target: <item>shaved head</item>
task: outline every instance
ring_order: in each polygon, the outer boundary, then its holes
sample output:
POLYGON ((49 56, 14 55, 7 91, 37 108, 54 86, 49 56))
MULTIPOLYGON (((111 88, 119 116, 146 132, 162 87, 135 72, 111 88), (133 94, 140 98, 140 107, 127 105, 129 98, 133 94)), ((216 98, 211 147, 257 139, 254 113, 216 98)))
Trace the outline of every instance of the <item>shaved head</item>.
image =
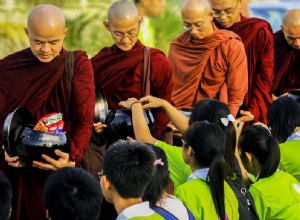
POLYGON ((293 9, 295 10, 290 10, 284 15, 282 23, 282 29, 286 40, 289 45, 295 49, 299 50, 300 48, 300 9, 293 9))
POLYGON ((42 4, 37 6, 33 8, 29 14, 27 22, 27 28, 32 29, 30 28, 34 28, 37 26, 41 27, 42 26, 60 28, 63 30, 65 29, 65 19, 63 14, 61 10, 55 6, 53 5, 46 4, 42 4))
POLYGON ((192 11, 205 12, 203 13, 208 14, 211 10, 211 8, 207 0, 183 0, 181 9, 182 13, 184 11, 189 12, 187 11, 192 11))
POLYGON ((111 23, 114 19, 121 20, 136 20, 138 23, 139 18, 137 9, 133 3, 128 1, 129 0, 121 0, 114 3, 109 7, 108 14, 108 22, 111 23))
POLYGON ((62 49, 64 40, 68 30, 65 26, 65 19, 63 14, 60 9, 53 5, 46 4, 42 4, 35 7, 30 11, 27 22, 27 27, 24 29, 28 37, 32 53, 43 63, 51 62, 55 57, 59 55, 62 49))
POLYGON ((290 10, 284 15, 282 23, 283 27, 287 27, 285 26, 289 25, 293 26, 298 27, 296 26, 300 27, 300 9, 293 9, 295 10, 290 10))

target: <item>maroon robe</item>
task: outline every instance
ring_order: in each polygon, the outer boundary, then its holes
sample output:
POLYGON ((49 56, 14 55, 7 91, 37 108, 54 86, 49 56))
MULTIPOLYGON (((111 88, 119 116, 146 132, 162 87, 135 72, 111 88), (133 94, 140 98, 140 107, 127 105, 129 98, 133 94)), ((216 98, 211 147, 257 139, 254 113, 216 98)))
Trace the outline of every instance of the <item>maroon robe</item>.
MULTIPOLYGON (((248 65, 248 91, 244 100, 245 109, 251 112, 254 116, 254 122, 260 121, 266 123, 267 121, 266 116, 268 108, 272 101, 270 92, 274 75, 273 73, 274 63, 274 45, 273 32, 271 26, 267 21, 257 18, 248 18, 241 16, 241 21, 236 23, 231 27, 227 29, 234 32, 240 36, 244 44, 246 52, 248 65)), ((223 28, 215 21, 215 22, 219 28, 223 28)))
POLYGON ((274 34, 275 48, 275 55, 274 78, 272 91, 276 96, 280 96, 284 93, 300 89, 300 50, 295 49, 288 44, 283 34, 282 29, 274 34))
MULTIPOLYGON (((89 141, 93 124, 95 92, 94 91, 94 80, 92 66, 85 52, 83 51, 76 51, 75 56, 76 61, 72 86, 72 98, 71 105, 72 113, 68 112, 68 80, 65 71, 64 62, 66 51, 62 50, 60 54, 48 63, 42 63, 34 56, 29 48, 8 56, 0 61, 0 131, 2 131, 4 121, 7 115, 19 106, 23 106, 29 109, 36 121, 47 114, 54 112, 61 112, 65 123, 65 127, 70 145, 70 158, 79 164, 89 141)), ((15 194, 13 208, 13 219, 22 219, 39 220, 45 218, 45 209, 42 194, 42 190, 45 180, 51 172, 38 169, 30 166, 22 169, 12 168, 6 164, 5 169, 6 174, 10 177, 13 185, 15 194)), ((1 151, 1 160, 5 160, 1 151)))
MULTIPOLYGON (((95 81, 101 86, 106 97, 109 105, 112 110, 120 109, 119 102, 126 100, 131 97, 139 99, 142 97, 142 81, 143 57, 144 45, 138 40, 137 42, 131 50, 126 52, 121 50, 115 45, 103 49, 91 59, 95 75, 95 81)), ((151 48, 150 60, 151 64, 150 70, 151 74, 150 79, 151 83, 151 95, 164 99, 171 103, 171 94, 173 86, 172 75, 172 70, 168 60, 161 50, 151 48)), ((159 137, 169 121, 167 116, 163 110, 154 110, 155 123, 156 129, 154 136, 159 137)))

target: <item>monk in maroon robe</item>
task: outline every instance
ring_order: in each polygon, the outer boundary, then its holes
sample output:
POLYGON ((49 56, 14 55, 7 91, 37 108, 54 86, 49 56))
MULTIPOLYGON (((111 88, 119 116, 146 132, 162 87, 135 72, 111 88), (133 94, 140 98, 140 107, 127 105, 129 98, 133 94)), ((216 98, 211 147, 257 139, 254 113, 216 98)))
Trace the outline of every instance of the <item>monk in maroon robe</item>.
MULTIPOLYGON (((139 99, 142 97, 142 88, 143 60, 144 45, 137 39, 139 28, 139 23, 142 22, 142 18, 139 18, 137 10, 133 4, 127 1, 120 1, 110 7, 108 14, 108 20, 103 23, 105 27, 111 34, 114 41, 114 45, 103 49, 91 59, 95 75, 95 81, 102 87, 108 102, 110 109, 115 110, 120 109, 119 102, 132 97, 139 99)), ((168 60, 162 51, 151 47, 150 62, 150 93, 153 95, 171 102, 171 94, 173 86, 171 67, 168 60)), ((166 114, 161 110, 153 111, 155 120, 156 129, 153 135, 157 137, 161 136, 169 120, 166 114)))
POLYGON ((213 13, 206 1, 193 1, 185 0, 181 8, 183 23, 183 28, 187 30, 171 42, 168 56, 170 60, 173 71, 174 79, 174 87, 172 95, 174 104, 177 109, 182 109, 192 107, 195 101, 207 98, 217 99, 227 104, 230 109, 232 115, 235 117, 241 105, 247 90, 247 67, 245 51, 243 44, 238 36, 232 32, 224 30, 220 30, 212 23, 213 13))
POLYGON ((69 93, 69 82, 65 70, 65 59, 66 51, 62 47, 67 30, 62 12, 56 7, 52 5, 39 5, 32 10, 28 17, 27 27, 25 30, 30 43, 30 48, 19 51, 6 57, 0 61, 0 132, 2 132, 4 121, 7 115, 18 107, 23 106, 30 110, 32 115, 36 121, 48 114, 54 112, 59 112, 63 114, 63 119, 65 123, 64 130, 66 132, 70 147, 69 153, 65 153, 59 150, 55 152, 61 159, 55 160, 45 155, 42 156, 48 163, 33 161, 32 164, 23 164, 21 160, 16 156, 12 157, 2 150, 1 155, 1 160, 3 165, 5 155, 6 164, 2 168, 10 179, 14 189, 14 195, 12 219, 23 219, 38 220, 45 219, 46 215, 44 203, 42 195, 43 185, 51 171, 66 166, 74 166, 80 163, 84 152, 88 145, 93 124, 95 94, 94 93, 94 80, 92 66, 85 52, 83 51, 75 51, 75 57, 74 74, 72 84, 72 95, 69 109, 68 103, 69 93))
POLYGON ((300 89, 300 9, 294 9, 296 10, 291 10, 286 13, 283 19, 282 25, 282 29, 274 34, 275 46, 275 59, 274 76, 274 80, 272 89, 272 93, 275 95, 274 98, 285 94, 291 91, 300 89))
MULTIPOLYGON (((241 0, 210 0, 213 9, 215 13, 214 16, 215 17, 214 21, 218 28, 229 30, 234 32, 241 37, 245 47, 247 57, 248 69, 248 91, 245 97, 243 108, 251 113, 254 117, 254 122, 260 121, 265 123, 267 122, 266 115, 268 107, 272 101, 270 91, 272 86, 274 62, 274 45, 273 32, 270 25, 267 21, 257 18, 246 18, 240 14, 241 6, 241 0)), ((251 120, 252 118, 247 119, 248 117, 244 116, 239 119, 243 121, 251 120)))

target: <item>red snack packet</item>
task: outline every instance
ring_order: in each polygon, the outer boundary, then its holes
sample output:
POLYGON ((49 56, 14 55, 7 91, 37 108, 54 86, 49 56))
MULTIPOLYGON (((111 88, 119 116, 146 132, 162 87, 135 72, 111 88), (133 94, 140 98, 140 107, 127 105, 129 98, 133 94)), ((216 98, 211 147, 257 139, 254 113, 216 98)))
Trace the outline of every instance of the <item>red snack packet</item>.
POLYGON ((60 113, 53 113, 49 114, 40 119, 34 128, 34 130, 44 131, 45 132, 58 133, 62 133, 64 125, 64 123, 62 119, 62 114, 60 113))

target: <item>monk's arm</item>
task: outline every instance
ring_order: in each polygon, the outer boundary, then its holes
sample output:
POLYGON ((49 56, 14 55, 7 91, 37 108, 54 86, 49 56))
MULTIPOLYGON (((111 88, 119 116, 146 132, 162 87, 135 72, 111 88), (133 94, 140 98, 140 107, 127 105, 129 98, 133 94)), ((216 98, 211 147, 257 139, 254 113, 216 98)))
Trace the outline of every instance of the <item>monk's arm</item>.
POLYGON ((235 39, 231 39, 226 43, 226 47, 227 55, 226 53, 227 65, 228 67, 226 81, 228 88, 228 106, 232 114, 235 118, 242 103, 248 88, 248 78, 247 61, 244 46, 241 41, 235 39))
MULTIPOLYGON (((274 40, 273 35, 270 30, 265 27, 259 31, 255 40, 257 42, 256 47, 260 48, 260 52, 257 65, 257 69, 253 77, 252 89, 251 94, 248 110, 254 115, 254 121, 262 120, 261 114, 263 114, 265 119, 267 112, 268 107, 271 103, 271 92, 272 84, 274 76, 273 69, 274 71, 274 40)), ((265 123, 267 121, 261 121, 265 123)))
POLYGON ((72 97, 70 118, 72 119, 72 126, 70 131, 68 134, 68 140, 71 146, 70 153, 71 159, 77 163, 75 164, 79 164, 88 145, 90 138, 93 124, 95 96, 94 77, 92 66, 85 52, 81 51, 76 53, 73 83, 72 86, 72 97))
MULTIPOLYGON (((167 101, 170 103, 172 102, 171 97, 173 88, 172 69, 167 58, 162 54, 157 54, 155 59, 151 64, 151 95, 158 97, 167 101)), ((160 109, 155 109, 153 112, 155 119, 155 121, 156 131, 154 135, 157 137, 159 137, 165 129, 170 120, 164 111, 160 109)))

